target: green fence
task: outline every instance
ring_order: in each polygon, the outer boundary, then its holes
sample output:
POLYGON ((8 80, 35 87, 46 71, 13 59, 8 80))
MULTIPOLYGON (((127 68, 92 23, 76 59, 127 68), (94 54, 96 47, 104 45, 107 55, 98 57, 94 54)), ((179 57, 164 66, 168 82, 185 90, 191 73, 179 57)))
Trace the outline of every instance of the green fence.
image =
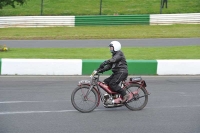
POLYGON ((94 25, 131 25, 135 24, 139 25, 137 24, 144 25, 149 25, 150 15, 126 15, 112 16, 114 15, 110 16, 101 15, 97 16, 75 16, 75 26, 79 26, 94 25))
MULTIPOLYGON (((156 75, 157 71, 157 61, 155 60, 127 60, 128 65, 128 69, 129 75, 156 75)), ((95 71, 104 60, 83 60, 82 67, 82 75, 87 75, 91 74, 94 69, 95 71)), ((110 74, 113 72, 109 71, 107 72, 103 73, 105 74, 110 74)))
POLYGON ((128 64, 128 68, 129 74, 134 75, 156 75, 157 71, 157 61, 155 60, 127 60, 128 64))
MULTIPOLYGON (((104 60, 82 60, 82 75, 88 75, 92 73, 94 69, 95 70, 96 70, 104 60)), ((104 74, 111 74, 111 71, 107 71, 109 72, 105 72, 104 74)))

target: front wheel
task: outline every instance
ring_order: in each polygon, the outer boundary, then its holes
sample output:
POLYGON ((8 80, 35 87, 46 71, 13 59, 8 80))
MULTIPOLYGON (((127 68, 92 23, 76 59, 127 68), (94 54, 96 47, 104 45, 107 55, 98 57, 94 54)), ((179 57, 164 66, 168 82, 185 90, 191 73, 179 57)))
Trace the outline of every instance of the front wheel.
POLYGON ((142 110, 146 105, 148 101, 148 93, 145 88, 144 88, 137 84, 131 84, 131 85, 127 87, 126 92, 127 93, 132 93, 133 97, 133 98, 126 102, 125 105, 128 109, 135 111, 142 110))
POLYGON ((79 87, 75 88, 71 95, 71 102, 75 109, 83 113, 87 113, 93 111, 98 105, 98 94, 96 90, 92 89, 88 96, 86 98, 86 94, 90 87, 85 85, 81 85, 83 86, 77 86, 79 87))

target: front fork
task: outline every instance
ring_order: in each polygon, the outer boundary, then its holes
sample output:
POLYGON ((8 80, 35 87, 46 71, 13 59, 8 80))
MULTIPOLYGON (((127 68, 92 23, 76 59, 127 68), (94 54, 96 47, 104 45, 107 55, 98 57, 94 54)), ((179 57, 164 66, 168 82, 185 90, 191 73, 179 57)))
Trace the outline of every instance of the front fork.
POLYGON ((87 100, 87 98, 91 91, 94 86, 92 84, 84 97, 84 100, 87 100))

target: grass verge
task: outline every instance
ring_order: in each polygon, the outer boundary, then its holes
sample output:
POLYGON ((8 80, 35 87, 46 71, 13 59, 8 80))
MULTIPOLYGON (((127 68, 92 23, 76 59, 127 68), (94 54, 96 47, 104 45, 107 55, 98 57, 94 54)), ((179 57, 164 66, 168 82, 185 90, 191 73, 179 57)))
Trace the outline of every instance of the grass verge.
POLYGON ((184 25, 180 24, 178 25, 139 25, 117 26, 89 26, 67 27, 35 28, 5 28, 1 29, 0 36, 0 40, 13 39, 22 39, 26 40, 43 39, 56 40, 63 39, 124 39, 145 38, 181 38, 200 37, 200 24, 192 24, 184 25))
MULTIPOLYGON (((2 58, 32 58, 51 59, 107 59, 111 57, 111 55, 108 48, 13 48, 6 52, 0 52, 1 59, 2 58)), ((165 59, 200 59, 200 55, 199 53, 200 49, 200 45, 192 46, 183 46, 163 47, 123 47, 122 50, 126 56, 127 59, 136 60, 144 60, 165 59)))

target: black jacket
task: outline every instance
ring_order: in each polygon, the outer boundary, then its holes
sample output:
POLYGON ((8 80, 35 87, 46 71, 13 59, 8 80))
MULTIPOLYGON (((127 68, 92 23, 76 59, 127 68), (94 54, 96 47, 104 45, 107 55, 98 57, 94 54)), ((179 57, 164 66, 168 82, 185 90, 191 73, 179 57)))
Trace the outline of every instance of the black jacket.
POLYGON ((104 67, 102 70, 103 72, 111 69, 113 73, 120 72, 124 72, 128 73, 128 69, 126 59, 122 51, 117 51, 113 53, 112 58, 107 61, 107 65, 106 63, 104 67))

